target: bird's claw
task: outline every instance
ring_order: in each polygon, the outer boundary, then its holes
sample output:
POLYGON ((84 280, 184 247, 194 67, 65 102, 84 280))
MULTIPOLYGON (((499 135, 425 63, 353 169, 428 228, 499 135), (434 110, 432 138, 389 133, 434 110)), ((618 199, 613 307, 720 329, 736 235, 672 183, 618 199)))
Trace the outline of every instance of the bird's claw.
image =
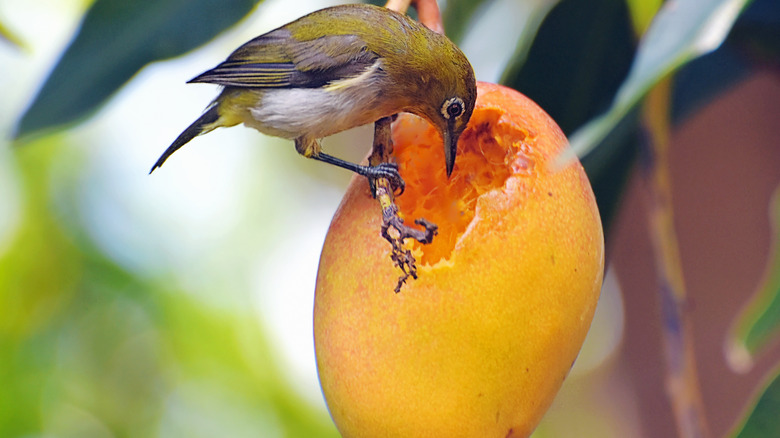
POLYGON ((392 189, 395 196, 400 196, 405 191, 405 182, 402 178, 399 172, 397 163, 387 162, 382 162, 377 165, 367 167, 365 176, 368 178, 372 194, 376 199, 376 180, 382 178, 388 181, 392 189))

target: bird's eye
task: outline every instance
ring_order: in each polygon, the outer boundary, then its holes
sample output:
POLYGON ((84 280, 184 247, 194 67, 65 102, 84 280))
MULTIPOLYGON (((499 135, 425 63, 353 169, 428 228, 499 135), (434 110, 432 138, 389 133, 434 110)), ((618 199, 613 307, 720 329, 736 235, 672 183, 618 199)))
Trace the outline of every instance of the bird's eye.
POLYGON ((463 114, 464 110, 464 104, 462 100, 457 97, 453 97, 444 102, 441 110, 442 114, 445 119, 455 119, 459 117, 463 114))
POLYGON ((459 103, 453 103, 448 106, 447 110, 448 114, 452 117, 456 117, 460 115, 462 113, 463 109, 461 104, 459 103))

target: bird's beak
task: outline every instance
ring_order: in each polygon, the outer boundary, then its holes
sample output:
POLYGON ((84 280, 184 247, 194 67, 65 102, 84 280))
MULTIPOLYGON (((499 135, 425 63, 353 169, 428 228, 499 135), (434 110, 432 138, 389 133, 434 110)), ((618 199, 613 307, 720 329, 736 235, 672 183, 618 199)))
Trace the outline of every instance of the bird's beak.
POLYGON ((455 134, 451 129, 446 129, 444 135, 444 152, 446 165, 446 169, 447 177, 449 178, 453 170, 457 152, 457 144, 459 139, 459 135, 455 134))

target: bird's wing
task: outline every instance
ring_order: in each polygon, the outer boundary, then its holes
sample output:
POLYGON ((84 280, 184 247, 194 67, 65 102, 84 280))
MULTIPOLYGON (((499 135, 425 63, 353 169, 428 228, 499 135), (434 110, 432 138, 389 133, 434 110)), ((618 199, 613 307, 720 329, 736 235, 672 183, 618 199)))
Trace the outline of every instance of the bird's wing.
POLYGON ((237 49, 227 60, 216 67, 194 78, 189 82, 201 82, 233 87, 266 88, 305 88, 320 87, 330 82, 348 78, 358 75, 375 62, 377 55, 369 50, 365 43, 355 35, 329 35, 307 41, 295 41, 281 29, 256 38, 237 49))

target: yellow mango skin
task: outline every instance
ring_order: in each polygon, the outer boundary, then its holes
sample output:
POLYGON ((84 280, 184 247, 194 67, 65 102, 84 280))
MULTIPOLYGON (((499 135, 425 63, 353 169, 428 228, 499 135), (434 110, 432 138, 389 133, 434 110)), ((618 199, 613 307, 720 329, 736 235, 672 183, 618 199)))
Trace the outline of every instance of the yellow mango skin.
POLYGON ((521 149, 535 160, 533 167, 509 176, 501 189, 490 191, 477 198, 475 215, 447 258, 429 266, 420 266, 418 280, 409 280, 398 295, 392 292, 399 274, 389 258, 390 246, 380 235, 381 214, 364 178, 354 178, 332 222, 322 251, 315 295, 314 330, 317 364, 322 390, 334 422, 344 437, 380 438, 385 437, 528 437, 554 398, 575 359, 591 323, 601 287, 603 266, 603 233, 593 194, 579 162, 555 172, 546 165, 567 143, 556 124, 539 107, 519 93, 497 85, 480 83, 473 123, 481 123, 480 111, 502 111, 500 121, 526 134, 521 149))

